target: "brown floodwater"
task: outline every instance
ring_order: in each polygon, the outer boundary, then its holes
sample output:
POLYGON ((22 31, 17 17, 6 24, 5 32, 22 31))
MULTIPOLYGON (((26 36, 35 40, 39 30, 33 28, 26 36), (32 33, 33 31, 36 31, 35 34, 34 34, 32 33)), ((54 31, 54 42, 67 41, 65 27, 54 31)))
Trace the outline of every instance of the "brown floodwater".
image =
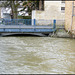
POLYGON ((51 73, 56 74, 75 74, 75 39, 63 38, 59 38, 43 37, 17 37, 13 36, 15 37, 0 37, 0 73, 3 74, 9 74, 7 73, 12 74, 53 74, 51 73))

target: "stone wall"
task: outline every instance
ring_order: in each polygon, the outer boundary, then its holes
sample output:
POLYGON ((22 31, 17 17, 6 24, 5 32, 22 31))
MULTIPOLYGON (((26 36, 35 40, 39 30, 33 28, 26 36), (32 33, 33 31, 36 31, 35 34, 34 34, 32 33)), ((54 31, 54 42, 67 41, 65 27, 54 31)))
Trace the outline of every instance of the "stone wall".
POLYGON ((36 20, 36 25, 53 25, 53 20, 46 20, 42 19, 40 20, 36 20))
MULTIPOLYGON (((72 16, 72 3, 73 1, 66 1, 65 6, 65 29, 72 32, 74 35, 75 33, 75 15, 73 18, 73 23, 71 28, 72 16)), ((75 1, 74 0, 74 5, 75 5, 75 1)))
MULTIPOLYGON (((63 13, 61 12, 61 6, 62 6, 62 4, 61 1, 46 1, 44 2, 44 10, 42 10, 40 11, 40 10, 35 10, 32 12, 32 19, 36 19, 39 22, 39 25, 41 23, 42 24, 42 21, 43 21, 44 24, 46 24, 47 23, 48 24, 50 20, 54 20, 55 18, 56 20, 64 20, 65 19, 65 13, 63 13), (48 22, 43 21, 43 20, 49 20, 48 22), (34 14, 33 13, 34 13, 34 14), (35 16, 35 17, 34 16, 35 16), (42 20, 42 21, 41 20, 42 20)), ((62 21, 60 22, 63 23, 62 21)), ((52 23, 51 21, 50 23, 52 23)), ((65 6, 65 5, 64 6, 65 6)), ((60 24, 60 23, 59 24, 60 24)))

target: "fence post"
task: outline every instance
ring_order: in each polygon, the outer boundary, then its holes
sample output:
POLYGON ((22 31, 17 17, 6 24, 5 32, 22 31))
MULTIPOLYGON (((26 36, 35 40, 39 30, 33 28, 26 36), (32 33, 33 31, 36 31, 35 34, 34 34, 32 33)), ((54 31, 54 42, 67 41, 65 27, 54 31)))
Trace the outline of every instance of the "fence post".
POLYGON ((53 23, 53 27, 55 30, 56 26, 56 20, 54 18, 53 23))
POLYGON ((34 19, 34 33, 36 31, 35 27, 36 23, 36 19, 34 19))
POLYGON ((36 24, 36 19, 34 19, 34 27, 36 24))

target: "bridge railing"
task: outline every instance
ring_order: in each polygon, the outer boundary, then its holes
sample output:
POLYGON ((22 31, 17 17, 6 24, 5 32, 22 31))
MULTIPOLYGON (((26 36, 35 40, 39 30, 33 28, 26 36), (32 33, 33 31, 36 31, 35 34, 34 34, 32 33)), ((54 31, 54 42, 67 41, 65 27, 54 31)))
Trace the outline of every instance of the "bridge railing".
POLYGON ((65 20, 51 20, 39 19, 35 20, 37 19, 0 19, 0 24, 7 25, 31 25, 35 26, 36 25, 37 26, 38 25, 42 26, 40 25, 49 26, 53 26, 53 28, 56 24, 56 28, 59 28, 64 27, 65 23, 65 20), (33 24, 32 25, 32 23, 33 23, 33 24))
POLYGON ((32 20, 30 19, 0 19, 0 24, 9 25, 31 25, 32 24, 32 20))
POLYGON ((36 21, 36 25, 50 25, 48 26, 53 25, 53 20, 49 20, 41 19, 37 19, 36 21))
POLYGON ((53 26, 55 21, 56 21, 56 25, 55 23, 57 29, 58 28, 64 28, 65 22, 65 20, 60 20, 62 19, 56 20, 45 20, 41 19, 43 20, 35 20, 35 24, 38 25, 45 25, 43 26, 47 25, 45 26, 50 25, 48 26, 53 26))

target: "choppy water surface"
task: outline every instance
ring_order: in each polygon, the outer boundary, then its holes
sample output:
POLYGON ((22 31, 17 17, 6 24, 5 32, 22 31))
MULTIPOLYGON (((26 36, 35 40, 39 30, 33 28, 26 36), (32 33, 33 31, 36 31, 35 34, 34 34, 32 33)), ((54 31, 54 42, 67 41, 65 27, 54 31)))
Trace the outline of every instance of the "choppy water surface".
POLYGON ((61 74, 59 73, 66 74, 74 74, 75 72, 75 39, 70 39, 58 38, 42 37, 0 37, 0 73, 2 74, 6 73, 5 74, 11 73, 10 74, 14 73, 19 74, 25 74, 25 73, 29 74, 33 74, 37 73, 44 74, 54 73, 61 74))

